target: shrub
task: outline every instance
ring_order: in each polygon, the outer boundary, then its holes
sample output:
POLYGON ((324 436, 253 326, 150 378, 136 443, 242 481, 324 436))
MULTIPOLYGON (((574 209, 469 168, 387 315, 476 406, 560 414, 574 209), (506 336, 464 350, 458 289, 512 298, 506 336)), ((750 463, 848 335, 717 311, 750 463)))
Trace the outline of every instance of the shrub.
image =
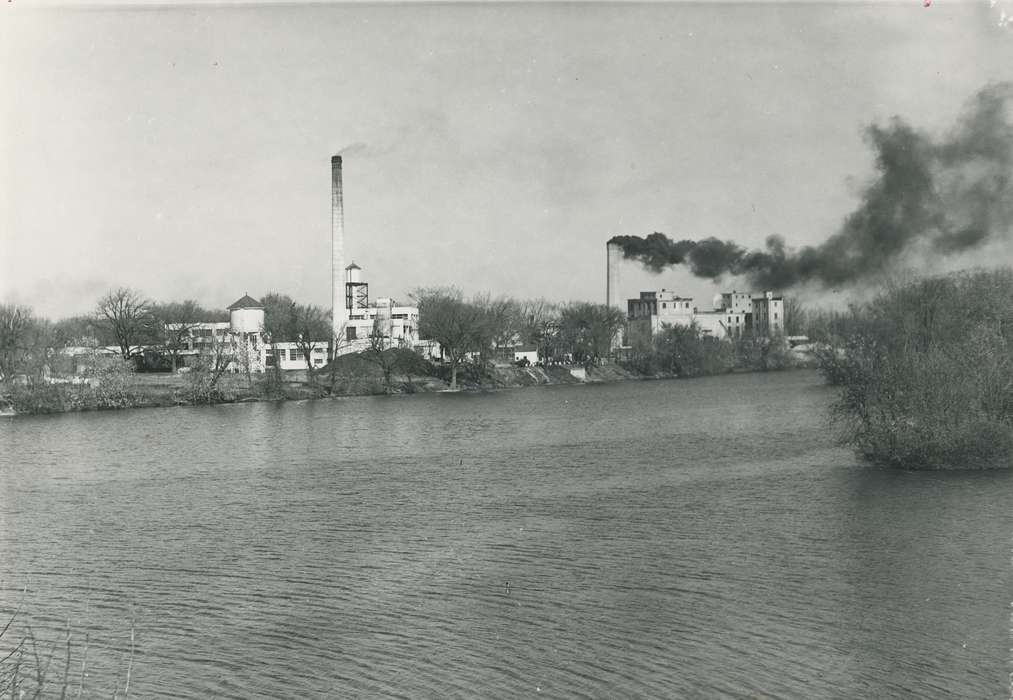
POLYGON ((1008 467, 1013 456, 1013 358, 1013 273, 1004 270, 933 277, 889 289, 863 308, 860 323, 855 323, 842 349, 822 354, 823 373, 841 388, 833 410, 841 430, 841 438, 871 462, 916 469, 1008 467))

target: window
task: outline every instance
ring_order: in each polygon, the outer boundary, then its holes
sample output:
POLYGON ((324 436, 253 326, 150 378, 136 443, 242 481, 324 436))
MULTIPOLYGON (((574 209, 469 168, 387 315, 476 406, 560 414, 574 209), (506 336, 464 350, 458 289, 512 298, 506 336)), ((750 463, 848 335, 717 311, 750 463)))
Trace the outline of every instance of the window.
POLYGON ((662 304, 662 308, 664 309, 667 308, 667 303, 663 302, 662 304))
POLYGON ((357 332, 356 334, 357 328, 354 326, 348 326, 346 329, 346 339, 350 341, 357 339, 357 332))

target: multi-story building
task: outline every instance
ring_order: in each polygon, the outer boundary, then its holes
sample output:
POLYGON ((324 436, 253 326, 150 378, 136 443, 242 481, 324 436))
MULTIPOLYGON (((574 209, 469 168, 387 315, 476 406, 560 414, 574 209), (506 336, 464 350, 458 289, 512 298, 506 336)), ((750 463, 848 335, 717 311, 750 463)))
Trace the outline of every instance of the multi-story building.
POLYGON ((715 298, 712 311, 700 311, 695 305, 693 298, 680 296, 668 290, 663 289, 659 291, 641 291, 639 298, 628 300, 628 320, 631 327, 638 326, 652 335, 658 334, 664 325, 675 325, 688 326, 695 323, 703 335, 719 338, 737 338, 749 330, 768 335, 784 333, 783 298, 769 292, 757 297, 736 291, 724 293, 715 298))
POLYGON ((693 298, 689 297, 682 297, 669 290, 663 289, 659 291, 649 291, 641 292, 639 299, 628 299, 628 319, 634 321, 648 321, 652 334, 658 333, 664 324, 689 326, 692 322, 696 310, 693 298))
POLYGON ((769 290, 762 295, 752 298, 752 322, 755 333, 769 335, 783 334, 785 321, 784 312, 784 301, 782 296, 774 296, 769 290))
POLYGON ((751 294, 734 291, 721 293, 719 297, 715 299, 714 310, 729 311, 735 313, 743 313, 748 314, 752 312, 752 299, 751 294))

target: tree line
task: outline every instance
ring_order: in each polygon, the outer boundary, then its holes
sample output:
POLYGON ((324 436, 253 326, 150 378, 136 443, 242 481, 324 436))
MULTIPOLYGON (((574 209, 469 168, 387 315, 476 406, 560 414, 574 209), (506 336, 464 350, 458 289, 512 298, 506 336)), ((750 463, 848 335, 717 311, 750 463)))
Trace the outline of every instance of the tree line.
POLYGON ((616 309, 587 302, 555 303, 544 300, 519 300, 482 294, 467 299, 458 289, 450 287, 417 289, 411 296, 419 307, 419 337, 438 343, 448 370, 450 387, 457 388, 459 371, 463 368, 473 376, 480 376, 496 360, 512 360, 514 348, 521 347, 535 349, 540 360, 545 364, 572 363, 591 366, 609 358, 614 339, 625 323, 625 315, 616 309))
MULTIPOLYGON (((732 341, 705 337, 695 325, 666 327, 654 334, 628 322, 621 310, 589 302, 556 303, 542 299, 525 300, 481 294, 468 297, 454 287, 417 288, 410 296, 419 309, 418 334, 423 344, 434 343, 442 363, 430 366, 415 348, 392 338, 387 318, 377 318, 368 337, 359 341, 355 361, 332 361, 322 377, 314 353, 331 342, 331 313, 318 306, 298 303, 288 295, 272 291, 260 300, 264 308, 264 331, 258 340, 276 347, 283 342, 295 344, 305 363, 308 383, 331 393, 341 380, 372 367, 381 377, 384 391, 394 391, 394 377, 438 374, 456 390, 462 371, 467 382, 479 385, 489 378, 491 365, 513 362, 515 349, 536 350, 538 361, 546 365, 578 365, 588 368, 613 360, 638 373, 694 376, 740 369, 778 369, 792 363, 783 341, 747 335, 732 341), (626 347, 618 351, 616 340, 626 340, 626 347)), ((98 298, 93 313, 53 322, 35 316, 28 307, 0 304, 0 381, 16 376, 39 378, 58 361, 61 349, 77 346, 117 348, 119 356, 139 369, 178 370, 183 364, 183 355, 201 324, 228 321, 228 312, 205 308, 194 300, 155 302, 136 290, 118 287, 98 298)), ((206 332, 198 355, 187 360, 194 401, 214 401, 222 375, 229 370, 250 373, 253 362, 232 339, 206 332)), ((788 324, 812 324, 819 316, 788 305, 788 324)), ((278 361, 264 378, 277 389, 284 381, 278 361)), ((339 348, 349 341, 339 335, 339 348)))
MULTIPOLYGON (((74 347, 92 348, 115 347, 123 360, 133 362, 140 369, 153 362, 164 364, 163 369, 177 370, 181 365, 181 354, 193 340, 195 331, 203 324, 229 321, 229 312, 222 310, 205 308, 195 300, 156 302, 133 288, 116 288, 98 298, 92 313, 52 321, 36 315, 28 305, 0 303, 0 382, 21 375, 28 381, 39 378, 57 359, 58 351, 74 347)), ((271 292, 260 301, 265 307, 264 335, 269 343, 295 342, 309 365, 312 351, 322 342, 326 344, 330 335, 330 313, 317 306, 297 303, 287 295, 271 292)))

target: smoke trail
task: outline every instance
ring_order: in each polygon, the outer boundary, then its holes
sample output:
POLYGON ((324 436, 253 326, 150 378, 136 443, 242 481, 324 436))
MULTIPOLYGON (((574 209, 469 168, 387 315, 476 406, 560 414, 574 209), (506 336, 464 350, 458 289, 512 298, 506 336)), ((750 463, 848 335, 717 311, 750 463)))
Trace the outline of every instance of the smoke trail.
POLYGON ((1013 228, 1013 126, 1010 109, 1013 104, 1013 81, 987 86, 970 101, 956 127, 945 137, 937 140, 915 129, 896 116, 886 126, 872 125, 866 129, 866 139, 876 154, 877 177, 864 189, 860 206, 845 219, 839 231, 819 245, 790 250, 780 236, 769 237, 763 250, 750 251, 733 242, 714 239, 673 241, 659 232, 644 237, 616 236, 608 242, 620 245, 626 258, 636 259, 656 273, 671 265, 686 264, 695 276, 716 279, 726 274, 746 277, 760 289, 784 289, 807 281, 827 286, 845 285, 889 269, 904 252, 923 246, 936 255, 970 250, 987 242, 1009 237, 1013 228))

